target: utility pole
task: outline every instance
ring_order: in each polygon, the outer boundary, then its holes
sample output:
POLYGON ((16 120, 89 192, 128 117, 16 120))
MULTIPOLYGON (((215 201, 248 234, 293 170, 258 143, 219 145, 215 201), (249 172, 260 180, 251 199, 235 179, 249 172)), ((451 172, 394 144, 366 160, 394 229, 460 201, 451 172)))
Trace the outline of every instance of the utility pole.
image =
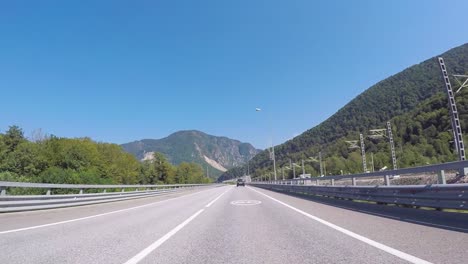
POLYGON ((292 166, 293 170, 293 177, 295 180, 296 177, 295 172, 295 168, 296 164, 294 163, 292 164, 293 168, 292 166))
POLYGON ((320 176, 324 176, 324 173, 322 165, 322 154, 323 153, 319 152, 319 158, 320 172, 320 176))
POLYGON ((302 158, 302 172, 304 178, 305 176, 305 172, 304 161, 302 158))
POLYGON ((284 167, 280 168, 282 169, 282 176, 283 182, 285 180, 284 175, 284 167))
MULTIPOLYGON (((289 161, 291 170, 293 168, 292 161, 290 158, 289 161)), ((294 176, 293 177, 294 179, 294 176)))

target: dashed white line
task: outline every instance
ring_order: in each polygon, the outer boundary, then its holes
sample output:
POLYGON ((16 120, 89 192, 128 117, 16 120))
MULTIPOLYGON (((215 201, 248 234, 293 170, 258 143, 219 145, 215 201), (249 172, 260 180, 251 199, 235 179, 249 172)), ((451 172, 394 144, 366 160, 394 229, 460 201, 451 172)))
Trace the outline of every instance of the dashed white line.
MULTIPOLYGON (((125 264, 136 264, 138 263, 155 250, 159 247, 165 242, 173 236, 179 231, 193 220, 205 210, 206 209, 201 209, 198 211, 183 222, 170 231, 162 237, 144 249, 136 255, 124 263, 125 264)), ((205 208, 209 207, 228 191, 231 189, 228 189, 218 196, 213 200, 206 205, 205 208)))
POLYGON ((305 216, 323 224, 329 227, 347 235, 351 237, 361 241, 369 245, 384 251, 393 255, 400 258, 415 264, 430 264, 432 263, 403 252, 380 243, 376 241, 370 239, 338 226, 322 219, 305 212, 292 206, 274 198, 268 195, 254 189, 247 187, 247 188, 264 196, 295 211, 305 216))
POLYGON ((214 203, 222 196, 228 191, 231 189, 231 188, 227 190, 220 195, 212 201, 205 206, 207 208, 209 207, 214 203))
POLYGON ((160 246, 166 241, 174 235, 204 211, 204 209, 201 209, 195 213, 182 223, 177 226, 165 235, 146 248, 136 255, 124 263, 126 264, 135 264, 139 262, 156 249, 160 246))

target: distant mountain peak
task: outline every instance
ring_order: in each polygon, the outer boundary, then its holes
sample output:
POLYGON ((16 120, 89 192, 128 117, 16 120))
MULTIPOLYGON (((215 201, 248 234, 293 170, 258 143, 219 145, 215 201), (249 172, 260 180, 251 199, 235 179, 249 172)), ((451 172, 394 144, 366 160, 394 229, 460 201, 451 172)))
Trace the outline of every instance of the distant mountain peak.
POLYGON ((211 168, 210 176, 216 177, 230 168, 243 165, 261 151, 256 149, 251 144, 232 139, 225 137, 213 136, 197 130, 182 130, 173 133, 164 138, 158 139, 144 139, 124 144, 122 146, 124 150, 134 155, 140 160, 151 160, 154 152, 159 152, 165 155, 170 162, 177 165, 183 162, 194 162, 200 164, 205 170, 207 166, 211 168))

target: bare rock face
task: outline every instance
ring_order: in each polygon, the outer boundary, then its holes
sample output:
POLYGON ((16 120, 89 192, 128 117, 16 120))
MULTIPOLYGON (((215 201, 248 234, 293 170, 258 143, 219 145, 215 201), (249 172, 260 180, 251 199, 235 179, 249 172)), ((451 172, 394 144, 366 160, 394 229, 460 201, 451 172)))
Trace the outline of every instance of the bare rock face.
POLYGON ((242 142, 224 137, 213 136, 196 130, 189 131, 180 131, 172 134, 165 138, 159 139, 145 139, 124 144, 122 146, 124 150, 134 155, 141 160, 147 160, 151 158, 153 152, 159 152, 164 154, 170 162, 177 165, 183 162, 194 162, 200 164, 206 171, 206 166, 210 167, 210 176, 215 178, 228 169, 239 166, 244 164, 261 151, 256 149, 251 144, 242 142))

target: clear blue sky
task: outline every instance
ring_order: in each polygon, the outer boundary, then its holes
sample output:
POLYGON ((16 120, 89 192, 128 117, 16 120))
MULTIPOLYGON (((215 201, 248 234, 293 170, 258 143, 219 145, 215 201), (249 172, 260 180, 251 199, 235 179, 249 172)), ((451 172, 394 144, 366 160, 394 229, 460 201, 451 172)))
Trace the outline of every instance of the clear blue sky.
POLYGON ((24 128, 26 135, 39 128, 50 134, 67 137, 90 137, 98 141, 121 143, 147 138, 160 138, 178 130, 194 129, 251 143, 260 148, 266 148, 272 134, 275 145, 281 143, 324 121, 356 96, 375 83, 410 66, 468 41, 466 13, 468 1, 394 1, 252 1, 223 1, 219 0, 205 1, 34 1, 1 1, 0 6, 0 133, 14 124, 24 128), (255 107, 263 108, 262 112, 255 113, 255 107))

